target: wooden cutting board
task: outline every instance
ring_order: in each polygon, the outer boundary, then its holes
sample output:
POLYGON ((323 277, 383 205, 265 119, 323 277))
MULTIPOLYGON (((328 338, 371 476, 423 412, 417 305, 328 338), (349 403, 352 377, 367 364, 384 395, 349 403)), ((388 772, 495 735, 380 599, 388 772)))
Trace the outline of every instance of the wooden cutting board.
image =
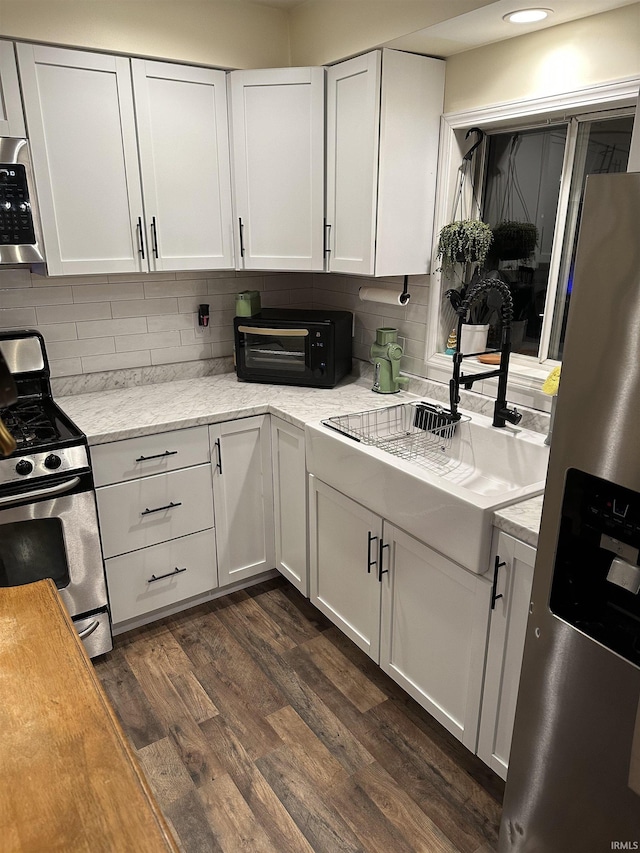
POLYGON ((51 579, 0 590, 0 848, 17 853, 54 850, 153 853, 178 850, 97 677, 51 579))

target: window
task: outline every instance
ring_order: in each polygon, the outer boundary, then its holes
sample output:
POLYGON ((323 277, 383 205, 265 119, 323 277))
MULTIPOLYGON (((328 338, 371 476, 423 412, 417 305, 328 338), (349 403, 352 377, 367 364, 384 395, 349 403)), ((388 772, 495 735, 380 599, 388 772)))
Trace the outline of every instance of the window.
POLYGON ((573 283, 573 273, 582 202, 587 176, 594 173, 612 173, 626 170, 633 127, 633 115, 593 118, 576 117, 567 123, 532 129, 488 134, 482 203, 483 218, 494 230, 494 245, 486 266, 498 270, 510 286, 514 300, 513 352, 534 357, 539 361, 561 360, 567 316, 573 283), (570 188, 566 198, 559 198, 563 178, 570 188), (563 220, 564 228, 555 228, 563 220), (560 201, 564 209, 558 211, 560 201))
MULTIPOLYGON (((441 150, 440 226, 446 223, 459 187, 461 160, 474 140, 466 137, 468 129, 475 126, 485 131, 484 153, 476 152, 475 188, 467 188, 467 214, 474 209, 494 228, 503 222, 532 225, 536 243, 532 249, 491 254, 486 264, 508 281, 513 294, 516 324, 512 330, 514 356, 510 371, 510 385, 520 385, 527 400, 552 366, 562 360, 567 317, 573 285, 573 272, 584 191, 588 174, 626 171, 633 129, 635 96, 632 87, 620 84, 615 91, 603 89, 603 98, 596 87, 568 96, 565 104, 541 99, 537 113, 535 104, 526 102, 445 117, 441 150), (554 107, 546 112, 547 102, 554 107)), ((451 307, 443 294, 453 283, 441 278, 440 287, 434 288, 427 357, 427 375, 442 381, 450 377, 449 356, 443 356, 454 321, 451 307)), ((500 329, 494 329, 494 341, 500 329)))

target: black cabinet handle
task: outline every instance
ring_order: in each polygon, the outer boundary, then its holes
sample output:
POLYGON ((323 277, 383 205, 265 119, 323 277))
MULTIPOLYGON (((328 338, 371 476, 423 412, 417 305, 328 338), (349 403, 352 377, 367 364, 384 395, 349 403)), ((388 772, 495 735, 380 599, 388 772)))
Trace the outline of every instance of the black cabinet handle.
POLYGON ((385 548, 390 550, 390 544, 386 543, 380 538, 379 547, 378 578, 379 582, 382 582, 382 575, 389 572, 389 569, 383 569, 383 553, 385 548))
POLYGON ((175 508, 181 506, 183 502, 170 502, 168 505, 152 509, 147 508, 140 514, 143 516, 175 508))
POLYGON ((325 222, 324 229, 324 254, 328 256, 331 252, 330 244, 331 228, 331 224, 325 222))
POLYGON ((151 228, 152 234, 152 239, 153 251, 155 258, 159 257, 158 253, 157 232, 156 218, 153 215, 152 220, 151 228))
POLYGON ((136 462, 147 461, 166 457, 178 454, 178 451, 166 451, 159 454, 148 456, 140 456, 135 459, 136 462))
POLYGON ((243 236, 244 228, 243 223, 241 217, 239 217, 239 228, 240 250, 240 254, 243 258, 245 253, 243 236))
POLYGON ((494 610, 497 600, 503 598, 503 594, 497 594, 497 586, 499 569, 505 566, 506 562, 500 560, 499 554, 495 558, 491 597, 491 610, 494 610))
POLYGON ((378 542, 378 537, 372 535, 370 530, 368 533, 368 542, 367 565, 367 572, 370 574, 372 566, 376 565, 378 559, 371 559, 371 545, 374 540, 378 542))
POLYGON ((176 567, 173 571, 167 573, 160 576, 156 576, 152 574, 151 578, 147 580, 147 583, 150 583, 164 579, 168 577, 172 577, 176 575, 187 571, 187 567, 181 568, 176 567))
POLYGON ((144 261, 145 258, 144 241, 144 234, 142 225, 142 221, 141 217, 138 217, 136 229, 138 238, 138 251, 144 261))
POLYGON ((220 438, 215 440, 215 445, 217 449, 217 461, 215 466, 219 471, 220 475, 222 475, 221 451, 220 438))

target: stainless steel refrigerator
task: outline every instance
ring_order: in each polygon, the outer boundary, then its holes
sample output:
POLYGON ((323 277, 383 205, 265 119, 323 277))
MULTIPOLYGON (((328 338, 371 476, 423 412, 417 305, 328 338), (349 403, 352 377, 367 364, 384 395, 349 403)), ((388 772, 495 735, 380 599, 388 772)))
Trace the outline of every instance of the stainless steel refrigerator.
POLYGON ((545 496, 499 844, 499 853, 596 853, 614 850, 640 850, 640 439, 640 172, 590 176, 587 181, 545 496))

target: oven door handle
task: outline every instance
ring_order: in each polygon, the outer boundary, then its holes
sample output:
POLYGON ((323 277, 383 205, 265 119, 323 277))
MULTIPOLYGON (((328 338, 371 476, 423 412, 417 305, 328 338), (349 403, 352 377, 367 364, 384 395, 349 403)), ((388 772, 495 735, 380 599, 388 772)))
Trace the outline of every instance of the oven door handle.
POLYGON ((256 335, 287 337, 305 337, 309 335, 309 329, 277 328, 269 328, 257 326, 253 326, 239 325, 237 330, 241 333, 256 335))
POLYGON ((61 494, 71 490, 80 483, 80 477, 76 476, 55 486, 17 495, 7 496, 0 498, 0 506, 5 506, 22 502, 26 500, 33 500, 38 498, 61 494))
POLYGON ((94 620, 85 628, 81 631, 77 632, 80 639, 84 639, 91 635, 98 627, 100 623, 99 620, 94 620))

